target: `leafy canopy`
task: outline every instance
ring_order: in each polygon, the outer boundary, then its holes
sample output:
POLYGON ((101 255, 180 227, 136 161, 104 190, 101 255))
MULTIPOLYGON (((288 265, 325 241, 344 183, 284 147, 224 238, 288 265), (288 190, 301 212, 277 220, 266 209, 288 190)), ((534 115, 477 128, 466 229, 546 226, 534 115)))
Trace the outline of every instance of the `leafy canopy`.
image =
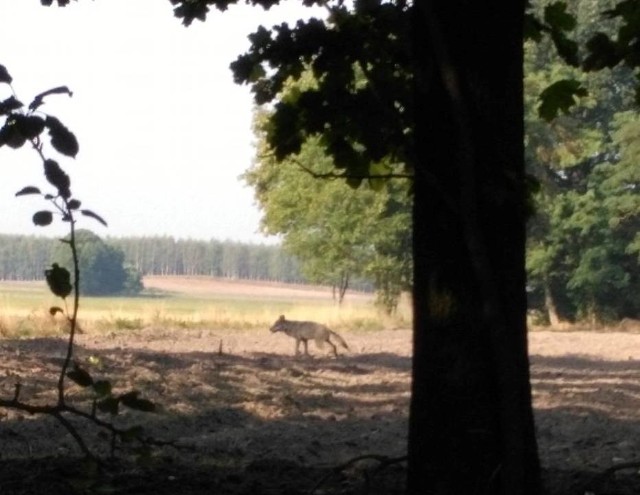
MULTIPOLYGON (((270 152, 262 131, 258 130, 260 153, 254 165, 244 175, 244 179, 254 188, 256 197, 264 213, 262 228, 266 233, 283 235, 283 246, 301 261, 303 270, 308 279, 341 288, 341 297, 353 277, 365 277, 375 282, 379 301, 388 312, 395 310, 401 291, 411 289, 411 212, 407 181, 396 179, 389 180, 382 189, 375 190, 368 184, 354 191, 343 181, 332 177, 334 165, 317 138, 310 138, 302 145, 300 153, 278 162, 270 152)), ((268 115, 262 114, 264 125, 268 125, 268 115)))
MULTIPOLYGON (((314 136, 354 187, 370 175, 391 175, 400 171, 379 168, 384 157, 391 163, 402 164, 404 174, 412 174, 414 163, 411 153, 413 136, 411 111, 412 103, 409 39, 409 8, 406 1, 359 0, 348 7, 341 1, 309 1, 305 5, 323 5, 328 13, 326 19, 301 20, 292 26, 284 22, 269 29, 261 27, 249 36, 251 48, 231 64, 236 82, 250 85, 257 105, 271 103, 273 111, 267 141, 277 160, 298 153, 306 140, 314 136), (299 81, 306 71, 310 71, 316 83, 280 97, 289 81, 299 81)), ((194 1, 172 0, 176 14, 187 26, 195 19, 204 20, 211 5, 224 10, 232 1, 194 1)), ((267 8, 278 2, 260 0, 251 3, 267 8)))
MULTIPOLYGON (((639 316, 640 307, 632 295, 639 290, 640 269, 633 250, 638 214, 638 187, 629 164, 637 160, 638 155, 634 140, 634 94, 637 82, 632 68, 624 64, 595 71, 586 71, 583 64, 570 64, 560 53, 553 50, 554 40, 541 39, 536 43, 525 43, 526 158, 528 170, 542 185, 537 195, 536 215, 529 222, 527 263, 531 305, 551 311, 557 311, 559 317, 569 319, 589 317, 592 321, 639 316), (542 92, 542 103, 537 99, 542 92)), ((606 32, 608 37, 615 37, 619 26, 616 22, 601 22, 600 10, 614 9, 616 2, 612 0, 585 0, 562 9, 562 16, 569 16, 577 22, 565 21, 579 45, 587 45, 589 40, 606 32)), ((539 13, 557 9, 557 3, 540 0, 532 3, 532 11, 539 13)))

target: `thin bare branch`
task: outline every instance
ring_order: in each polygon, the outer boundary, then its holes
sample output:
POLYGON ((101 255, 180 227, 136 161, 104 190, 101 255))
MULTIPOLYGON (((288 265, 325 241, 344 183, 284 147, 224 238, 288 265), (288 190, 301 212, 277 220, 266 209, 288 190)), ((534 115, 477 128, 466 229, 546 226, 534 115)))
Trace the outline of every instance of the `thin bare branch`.
MULTIPOLYGON (((80 296, 79 289, 79 282, 80 278, 79 269, 79 261, 75 239, 75 221, 72 210, 67 207, 65 214, 69 216, 70 231, 69 244, 71 249, 74 269, 74 277, 73 290, 74 300, 72 308, 72 314, 69 318, 70 328, 66 354, 60 373, 58 381, 58 403, 64 405, 64 381, 72 359, 75 341, 75 337, 77 326, 77 316, 79 308, 79 300, 80 296)), ((65 206, 68 206, 68 202, 65 198, 65 206)))
POLYGON ((360 179, 364 180, 369 179, 413 179, 413 175, 411 174, 392 173, 386 174, 361 174, 339 173, 332 172, 322 173, 315 172, 306 166, 304 164, 294 157, 290 157, 291 161, 298 165, 301 169, 315 178, 322 179, 360 179))

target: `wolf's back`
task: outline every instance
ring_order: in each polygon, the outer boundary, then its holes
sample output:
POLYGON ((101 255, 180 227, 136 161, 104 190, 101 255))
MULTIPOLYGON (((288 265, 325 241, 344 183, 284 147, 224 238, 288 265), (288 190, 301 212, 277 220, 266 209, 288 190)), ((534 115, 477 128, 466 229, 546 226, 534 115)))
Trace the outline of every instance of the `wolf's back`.
POLYGON ((315 322, 307 321, 287 321, 286 330, 292 336, 296 336, 311 339, 326 338, 328 331, 324 326, 315 322))

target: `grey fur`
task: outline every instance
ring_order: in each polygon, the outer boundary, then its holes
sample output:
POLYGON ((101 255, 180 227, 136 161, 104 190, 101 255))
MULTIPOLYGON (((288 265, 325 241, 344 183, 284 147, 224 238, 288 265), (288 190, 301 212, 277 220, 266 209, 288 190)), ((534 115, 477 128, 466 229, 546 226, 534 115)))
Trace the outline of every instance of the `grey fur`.
POLYGON ((308 355, 308 340, 314 339, 317 346, 321 348, 325 342, 331 346, 336 357, 338 356, 336 345, 330 339, 332 336, 344 349, 349 349, 347 344, 341 336, 324 325, 315 322, 307 321, 286 320, 285 316, 281 315, 272 326, 270 332, 282 332, 296 340, 296 355, 299 355, 299 348, 301 341, 304 345, 304 349, 305 355, 308 355))

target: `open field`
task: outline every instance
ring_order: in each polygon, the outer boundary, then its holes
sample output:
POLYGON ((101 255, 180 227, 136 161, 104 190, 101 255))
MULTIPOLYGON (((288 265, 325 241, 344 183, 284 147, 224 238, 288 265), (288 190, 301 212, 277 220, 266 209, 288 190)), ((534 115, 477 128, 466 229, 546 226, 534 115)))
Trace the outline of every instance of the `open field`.
MULTIPOLYGON (((331 288, 327 287, 277 283, 273 282, 220 279, 194 276, 190 277, 175 277, 147 276, 144 280, 145 288, 159 290, 168 293, 198 295, 227 298, 232 297, 238 297, 248 299, 273 299, 314 300, 324 302, 331 298, 331 288)), ((372 300, 372 295, 353 291, 347 293, 347 302, 358 304, 369 304, 372 300)))
MULTIPOLYGON (((160 406, 155 414, 127 412, 116 419, 124 425, 142 424, 154 438, 173 442, 175 446, 157 448, 148 464, 139 467, 124 459, 106 469, 101 477, 86 479, 76 463, 63 460, 78 453, 68 434, 48 419, 0 409, 0 494, 54 493, 189 494, 287 494, 310 493, 331 495, 363 493, 367 477, 362 474, 376 468, 376 461, 364 460, 337 474, 331 468, 365 453, 399 457, 405 453, 411 365, 411 331, 403 329, 364 330, 358 327, 339 330, 351 348, 336 359, 310 344, 311 358, 293 357, 294 341, 283 334, 270 334, 266 327, 225 328, 146 326, 109 332, 103 328, 79 335, 77 358, 98 378, 110 378, 118 392, 134 387, 160 406)), ((640 391, 640 334, 616 332, 560 332, 538 331, 530 333, 533 390, 540 453, 550 494, 640 494, 640 478, 634 469, 622 470, 605 479, 589 481, 612 464, 640 461, 640 391)), ((39 403, 52 400, 57 368, 64 353, 64 335, 33 338, 5 338, 0 341, 0 396, 12 396, 16 381, 22 383, 22 399, 39 403)), ((368 494, 401 494, 405 466, 395 464, 373 477, 368 494)), ((200 296, 165 295, 165 300, 194 298, 215 299, 210 288, 200 288, 200 296)), ((80 404, 86 396, 81 388, 71 387, 71 402, 80 404)), ((91 444, 104 450, 105 442, 86 431, 91 444)), ((318 310, 316 305, 293 307, 289 311, 318 310)))
MULTIPOLYGON (((145 328, 256 329, 269 327, 281 313, 292 319, 314 319, 323 321, 337 330, 361 328, 376 330, 386 328, 409 327, 411 319, 408 304, 402 305, 398 314, 391 318, 383 315, 375 308, 373 294, 350 292, 341 307, 333 300, 330 288, 214 279, 210 277, 148 277, 144 279, 145 291, 138 297, 82 297, 79 319, 82 328, 90 333, 137 330, 145 328)), ((48 313, 50 306, 60 305, 60 301, 50 294, 44 282, 6 282, 0 282, 0 334, 8 337, 56 335, 61 333, 60 322, 53 322, 48 313)))

